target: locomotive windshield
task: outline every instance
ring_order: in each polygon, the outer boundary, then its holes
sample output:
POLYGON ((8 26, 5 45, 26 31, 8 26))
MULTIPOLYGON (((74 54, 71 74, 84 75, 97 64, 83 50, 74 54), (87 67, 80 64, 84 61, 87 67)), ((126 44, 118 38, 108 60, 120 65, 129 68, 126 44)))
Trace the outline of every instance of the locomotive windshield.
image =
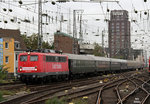
POLYGON ((30 57, 30 61, 38 61, 38 56, 36 55, 31 55, 30 57))
POLYGON ((21 55, 20 57, 20 61, 27 61, 27 55, 21 55))

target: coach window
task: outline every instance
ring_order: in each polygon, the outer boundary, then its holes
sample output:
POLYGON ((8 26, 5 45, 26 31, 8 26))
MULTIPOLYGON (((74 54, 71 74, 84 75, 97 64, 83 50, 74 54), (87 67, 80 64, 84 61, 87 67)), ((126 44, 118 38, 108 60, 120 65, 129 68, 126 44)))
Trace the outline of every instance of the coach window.
POLYGON ((21 55, 20 57, 20 61, 27 61, 27 56, 25 55, 21 55))
POLYGON ((30 57, 30 61, 38 61, 38 56, 36 55, 31 55, 30 57))

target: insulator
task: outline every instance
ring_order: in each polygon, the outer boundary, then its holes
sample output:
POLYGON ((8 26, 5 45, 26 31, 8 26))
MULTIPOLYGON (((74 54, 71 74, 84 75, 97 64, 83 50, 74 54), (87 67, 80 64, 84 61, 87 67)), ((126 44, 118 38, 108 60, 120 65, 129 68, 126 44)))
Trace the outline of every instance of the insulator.
POLYGON ((138 11, 136 10, 133 12, 138 13, 138 11))
POLYGON ((4 23, 8 23, 5 19, 4 23))
POLYGON ((12 12, 12 9, 9 9, 9 12, 12 12))
POLYGON ((107 9, 107 13, 108 12, 111 10, 107 9))
POLYGON ((14 22, 14 19, 10 19, 11 22, 14 22))
POLYGON ((20 4, 24 4, 23 3, 21 0, 17 2, 20 4))
POLYGON ((145 15, 147 15, 147 12, 144 12, 145 15))
POLYGON ((53 5, 57 4, 53 1, 50 3, 53 5))
POLYGON ((5 11, 7 11, 7 9, 5 8, 2 9, 5 11))

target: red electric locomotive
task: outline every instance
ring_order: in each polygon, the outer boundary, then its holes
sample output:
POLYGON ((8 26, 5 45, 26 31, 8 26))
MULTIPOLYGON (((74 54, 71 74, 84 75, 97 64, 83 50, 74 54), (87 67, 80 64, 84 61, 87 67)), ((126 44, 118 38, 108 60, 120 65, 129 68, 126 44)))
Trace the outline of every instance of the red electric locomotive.
POLYGON ((23 53, 19 54, 18 71, 18 77, 19 77, 21 81, 25 82, 34 81, 38 79, 47 80, 48 78, 48 80, 52 78, 63 77, 68 78, 69 73, 68 62, 68 57, 65 55, 58 54, 54 53, 47 53, 31 52, 25 52, 27 53, 23 53))

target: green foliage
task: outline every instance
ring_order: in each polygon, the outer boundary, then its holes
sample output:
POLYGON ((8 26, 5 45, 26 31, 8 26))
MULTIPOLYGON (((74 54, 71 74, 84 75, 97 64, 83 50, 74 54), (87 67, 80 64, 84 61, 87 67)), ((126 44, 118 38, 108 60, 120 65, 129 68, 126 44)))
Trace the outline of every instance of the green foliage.
POLYGON ((103 50, 101 46, 100 46, 96 43, 94 43, 95 47, 94 46, 93 54, 96 56, 105 56, 105 53, 104 55, 103 50))
POLYGON ((45 104, 67 104, 64 99, 59 99, 55 97, 55 98, 50 99, 45 102, 45 104))
POLYGON ((0 102, 4 100, 2 92, 0 90, 0 102))
POLYGON ((59 99, 55 97, 55 98, 50 99, 45 102, 45 104, 65 104, 67 103, 63 100, 65 99, 59 99))
POLYGON ((119 56, 115 56, 112 58, 123 59, 124 59, 124 56, 118 55, 119 56))
POLYGON ((8 69, 9 68, 4 66, 6 65, 0 65, 0 80, 3 80, 7 78, 8 69))
POLYGON ((33 36, 27 37, 26 35, 22 35, 22 37, 26 45, 27 49, 33 49, 33 50, 37 49, 37 45, 38 39, 36 34, 31 35, 33 36))
MULTIPOLYGON (((38 49, 38 44, 37 46, 38 42, 38 35, 37 34, 33 34, 33 35, 27 37, 27 35, 22 35, 22 37, 26 45, 27 49, 32 49, 33 50, 38 49)), ((48 42, 44 42, 43 40, 42 47, 44 49, 53 49, 53 45, 52 47, 48 42)))
POLYGON ((76 99, 72 100, 73 104, 88 104, 88 100, 86 99, 76 99))
POLYGON ((2 95, 14 95, 15 93, 15 92, 7 90, 1 90, 2 95))
POLYGON ((0 79, 0 83, 9 83, 9 80, 4 80, 0 79))

